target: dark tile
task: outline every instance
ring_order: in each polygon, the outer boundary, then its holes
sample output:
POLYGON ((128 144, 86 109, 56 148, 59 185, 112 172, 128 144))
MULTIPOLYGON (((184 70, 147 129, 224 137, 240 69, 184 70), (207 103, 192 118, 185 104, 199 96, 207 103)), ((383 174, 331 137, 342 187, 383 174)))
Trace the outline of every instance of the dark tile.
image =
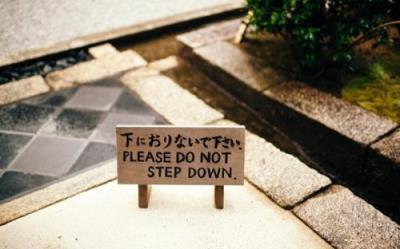
POLYGON ((69 89, 53 92, 44 94, 31 98, 28 99, 22 102, 24 103, 32 105, 40 105, 56 107, 60 107, 76 92, 77 88, 69 88, 69 89))
POLYGON ((55 137, 37 136, 24 151, 9 167, 9 169, 32 173, 33 174, 37 174, 53 176, 61 176, 68 172, 74 163, 83 151, 86 144, 86 141, 82 139, 76 139, 55 137))
POLYGON ((49 134, 55 134, 63 136, 69 136, 83 138, 88 138, 96 127, 99 122, 103 119, 104 113, 95 111, 88 111, 68 109, 64 109, 57 117, 50 122, 43 128, 42 132, 49 134))
POLYGON ((119 97, 112 108, 112 111, 117 112, 126 113, 141 114, 145 114, 154 113, 154 111, 140 100, 140 99, 127 92, 123 92, 119 97))
POLYGON ((93 140, 103 142, 114 144, 116 140, 115 135, 115 129, 117 125, 150 125, 155 123, 155 117, 150 115, 139 115, 131 114, 113 113, 109 113, 102 123, 99 126, 96 130, 93 136, 93 140))
POLYGON ((0 129, 6 130, 10 130, 26 132, 34 133, 49 119, 50 115, 54 112, 54 108, 50 107, 40 106, 34 106, 23 104, 14 104, 16 105, 11 105, 0 108, 0 129))
POLYGON ((111 87, 123 87, 122 83, 117 79, 119 78, 112 77, 108 77, 103 79, 91 82, 90 81, 90 85, 98 86, 111 87))
POLYGON ((69 172, 70 173, 72 173, 102 162, 110 159, 116 157, 116 149, 114 145, 94 142, 91 142, 85 149, 82 153, 78 160, 75 163, 69 172))
POLYGON ((20 173, 21 172, 6 171, 0 179, 0 201, 5 200, 5 199, 16 195, 26 191, 31 190, 47 183, 55 179, 51 177, 39 175, 20 173))
POLYGON ((8 134, 0 133, 0 168, 5 169, 12 160, 16 157, 19 152, 23 147, 31 138, 31 136, 20 135, 8 134))
POLYGON ((115 87, 90 86, 89 86, 81 86, 78 90, 67 102, 65 105, 66 108, 80 108, 92 110, 107 111, 109 110, 122 92, 121 88, 115 87))

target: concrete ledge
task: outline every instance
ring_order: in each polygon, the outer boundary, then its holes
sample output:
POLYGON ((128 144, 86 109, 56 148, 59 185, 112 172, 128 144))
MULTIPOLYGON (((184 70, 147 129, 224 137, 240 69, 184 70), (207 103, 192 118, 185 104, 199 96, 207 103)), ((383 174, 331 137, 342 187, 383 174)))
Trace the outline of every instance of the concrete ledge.
POLYGON ((176 38, 181 42, 192 49, 217 42, 222 40, 226 40, 234 38, 238 30, 240 25, 243 18, 237 18, 235 19, 221 22, 217 24, 213 24, 196 30, 179 35, 176 38))
POLYGON ((46 207, 52 204, 63 200, 76 194, 102 184, 116 178, 116 161, 114 160, 105 164, 74 176, 66 179, 62 179, 56 183, 50 183, 50 185, 34 192, 0 205, 0 225, 2 225, 16 219, 46 207))
POLYGON ((81 63, 73 66, 66 69, 50 73, 46 77, 46 81, 54 90, 58 90, 76 85, 82 84, 93 81, 134 68, 146 65, 148 63, 143 58, 134 51, 129 50, 121 53, 111 55, 90 61, 81 63))
POLYGON ((232 88, 237 88, 236 92, 240 92, 243 90, 248 90, 261 91, 283 81, 284 77, 280 75, 273 69, 269 67, 265 67, 259 59, 244 52, 228 42, 221 41, 214 44, 194 49, 193 54, 198 58, 198 66, 205 70, 213 76, 217 76, 218 80, 222 79, 221 85, 228 86, 228 90, 235 90, 232 88), (229 79, 229 84, 223 82, 229 79), (222 74, 221 78, 218 77, 217 74, 222 74))
POLYGON ((206 124, 219 119, 223 118, 223 115, 207 105, 188 91, 182 88, 176 83, 169 78, 161 75, 137 76, 137 72, 133 71, 128 73, 121 77, 121 81, 133 91, 156 111, 163 116, 170 122, 177 125, 199 125, 206 124))
POLYGON ((128 36, 137 35, 149 32, 154 32, 161 29, 170 27, 171 29, 174 27, 185 24, 199 22, 217 16, 224 16, 242 13, 244 8, 242 0, 235 0, 230 3, 193 11, 170 17, 168 17, 131 26, 121 28, 110 31, 83 36, 78 38, 44 47, 41 48, 28 50, 23 52, 6 56, 0 58, 0 67, 52 54, 73 49, 87 46, 91 44, 99 43, 128 36))
POLYGON ((103 57, 113 55, 119 53, 119 51, 113 46, 109 43, 105 43, 105 44, 100 45, 89 48, 89 50, 88 51, 91 56, 97 59, 103 57))
POLYGON ((372 206, 366 202, 352 194, 348 189, 335 185, 325 191, 294 208, 294 213, 327 241, 332 244, 335 248, 342 249, 374 248, 391 249, 400 248, 400 226, 378 211, 372 206))
POLYGON ((8 104, 14 102, 27 98, 50 91, 50 87, 45 83, 44 79, 40 76, 34 76, 28 78, 17 81, 7 83, 0 86, 0 105, 8 104))
MULTIPOLYGON (((279 150, 273 145, 262 138, 250 132, 246 131, 246 144, 245 167, 245 174, 246 178, 264 192, 277 203, 284 208, 290 208, 303 201, 316 192, 326 187, 331 184, 330 179, 320 174, 303 163, 296 158, 279 150)), ((212 124, 221 125, 234 125, 235 123, 229 120, 221 120, 212 124)))

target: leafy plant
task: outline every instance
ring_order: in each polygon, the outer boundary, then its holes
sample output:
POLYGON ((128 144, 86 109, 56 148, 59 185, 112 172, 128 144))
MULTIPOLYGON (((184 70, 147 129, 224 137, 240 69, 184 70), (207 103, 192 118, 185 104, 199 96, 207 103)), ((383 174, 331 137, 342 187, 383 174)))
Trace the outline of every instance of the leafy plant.
POLYGON ((314 1, 308 0, 247 0, 250 15, 249 22, 260 30, 266 30, 275 34, 279 34, 293 42, 297 49, 299 60, 304 67, 313 68, 317 68, 324 64, 320 62, 343 64, 352 60, 352 47, 375 37, 376 44, 380 44, 389 42, 388 27, 394 24, 400 24, 400 21, 396 21, 400 16, 400 1, 396 0, 318 0, 314 1))

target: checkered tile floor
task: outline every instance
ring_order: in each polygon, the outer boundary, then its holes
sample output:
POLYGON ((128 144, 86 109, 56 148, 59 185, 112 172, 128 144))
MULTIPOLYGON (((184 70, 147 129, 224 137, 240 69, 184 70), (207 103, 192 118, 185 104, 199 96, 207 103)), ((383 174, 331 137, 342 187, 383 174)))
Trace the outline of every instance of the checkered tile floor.
POLYGON ((124 87, 117 79, 109 78, 81 86, 61 91, 41 95, 7 106, 0 106, 0 202, 4 202, 16 196, 26 193, 60 178, 90 167, 115 157, 115 125, 120 124, 166 124, 165 120, 142 102, 124 87))

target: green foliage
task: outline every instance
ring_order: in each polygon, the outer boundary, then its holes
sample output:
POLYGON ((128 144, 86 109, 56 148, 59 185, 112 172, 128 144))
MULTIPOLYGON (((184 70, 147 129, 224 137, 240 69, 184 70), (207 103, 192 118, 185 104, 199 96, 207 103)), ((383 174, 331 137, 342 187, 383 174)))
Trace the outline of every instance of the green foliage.
MULTIPOLYGON (((247 4, 251 14, 250 19, 250 24, 254 25, 257 29, 266 30, 275 34, 280 34, 293 42, 297 49, 299 58, 303 66, 311 68, 317 68, 322 65, 321 61, 330 62, 341 64, 349 62, 352 58, 351 45, 355 38, 365 33, 369 30, 383 23, 400 18, 400 1, 390 0, 318 0, 314 1, 308 0, 247 0, 247 4)), ((371 34, 371 35, 377 38, 377 43, 385 43, 389 41, 385 27, 371 34)))
POLYGON ((366 109, 380 114, 400 123, 400 55, 394 55, 389 58, 384 57, 375 62, 370 65, 368 70, 365 75, 355 77, 348 82, 342 89, 341 93, 344 98, 366 109))

